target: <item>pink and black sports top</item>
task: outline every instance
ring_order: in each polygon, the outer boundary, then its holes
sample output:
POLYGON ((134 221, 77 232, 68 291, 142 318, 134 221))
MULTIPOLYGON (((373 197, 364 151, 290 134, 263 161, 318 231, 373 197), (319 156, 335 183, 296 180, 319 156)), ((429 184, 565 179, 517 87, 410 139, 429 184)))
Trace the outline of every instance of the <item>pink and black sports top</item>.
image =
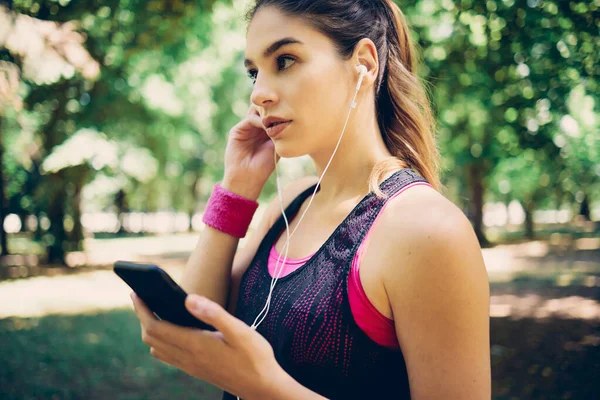
MULTIPOLYGON (((410 394, 405 362, 397 341, 393 321, 382 314, 369 302, 360 283, 358 268, 365 240, 388 201, 410 187, 429 183, 413 169, 405 168, 394 173, 379 186, 388 195, 387 199, 379 198, 372 192, 363 198, 331 235, 315 254, 299 259, 288 259, 274 288, 268 314, 257 329, 273 347, 276 359, 283 369, 302 385, 330 399, 350 399, 381 398, 410 399, 410 394)), ((278 255, 274 245, 281 234, 285 232, 285 221, 281 215, 266 235, 242 279, 235 316, 251 325, 265 305, 278 255)), ((299 195, 286 209, 286 215, 290 221, 314 190, 313 186, 299 195)), ((236 399, 231 394, 224 392, 223 400, 236 399)))
MULTIPOLYGON (((372 339, 383 346, 394 348, 399 348, 393 319, 389 318, 376 309, 368 298, 361 283, 359 271, 361 259, 370 234, 389 202, 406 190, 414 186, 431 185, 425 182, 415 182, 407 185, 387 199, 368 231, 352 261, 351 270, 348 279, 348 298, 353 316, 360 328, 372 339)), ((314 254, 300 258, 288 258, 283 265, 283 254, 278 253, 275 244, 271 248, 268 263, 269 274, 274 278, 277 274, 277 267, 282 271, 278 274, 280 278, 288 275, 304 265, 314 254)))

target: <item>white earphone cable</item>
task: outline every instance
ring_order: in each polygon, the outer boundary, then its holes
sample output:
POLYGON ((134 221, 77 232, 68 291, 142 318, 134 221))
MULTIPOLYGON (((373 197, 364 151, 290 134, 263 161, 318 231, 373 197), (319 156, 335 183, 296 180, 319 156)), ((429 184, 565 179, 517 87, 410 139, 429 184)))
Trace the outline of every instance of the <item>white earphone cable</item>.
MULTIPOLYGON (((319 187, 319 185, 332 161, 337 151, 346 128, 352 109, 356 107, 355 101, 361 84, 364 73, 361 73, 348 114, 347 115, 343 129, 330 159, 316 185, 307 207, 301 216, 295 228, 290 235, 289 230, 289 223, 284 210, 276 158, 276 151, 274 154, 275 159, 276 179, 279 200, 282 213, 286 226, 287 239, 284 245, 285 249, 285 254, 283 263, 279 264, 281 257, 280 253, 275 268, 275 275, 272 279, 269 293, 266 304, 256 318, 251 327, 255 330, 266 316, 269 310, 271 297, 274 287, 279 278, 281 271, 287 260, 290 239, 296 231, 307 212, 319 187), (261 315, 265 310, 265 314, 257 324, 256 321, 261 315)), ((367 69, 365 67, 361 72, 367 69)))
MULTIPOLYGON (((352 101, 344 125, 342 132, 330 159, 316 185, 310 200, 305 210, 301 216, 294 230, 290 235, 289 228, 289 223, 284 209, 280 183, 277 165, 277 154, 274 150, 274 155, 277 189, 280 206, 286 227, 286 241, 284 245, 285 251, 284 261, 280 265, 281 253, 277 260, 273 278, 271 279, 270 289, 265 306, 257 316, 250 328, 255 330, 265 318, 269 310, 272 293, 281 272, 287 260, 290 239, 296 231, 307 212, 310 206, 322 180, 336 153, 343 137, 352 109, 356 107, 355 101, 363 78, 367 71, 366 67, 360 65, 360 75, 352 101), (255 322, 263 315, 258 323, 255 322)), ((240 400, 238 395, 236 400, 240 400)))

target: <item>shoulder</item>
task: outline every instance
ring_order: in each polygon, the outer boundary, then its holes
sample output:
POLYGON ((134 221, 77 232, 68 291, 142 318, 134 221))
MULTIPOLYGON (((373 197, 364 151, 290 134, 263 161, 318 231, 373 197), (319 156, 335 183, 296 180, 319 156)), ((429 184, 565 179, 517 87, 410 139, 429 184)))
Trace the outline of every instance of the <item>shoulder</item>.
POLYGON ((455 245, 459 245, 464 251, 464 246, 480 252, 479 244, 471 224, 469 220, 461 209, 439 192, 431 187, 424 185, 418 185, 408 189, 396 197, 391 199, 382 213, 380 226, 381 236, 391 238, 389 250, 400 252, 409 248, 415 249, 417 247, 428 253, 435 249, 441 251, 455 245))
POLYGON ((383 248, 382 267, 383 283, 393 315, 398 340, 406 360, 412 390, 418 398, 465 398, 472 396, 480 398, 489 397, 490 389, 489 328, 489 282, 480 246, 470 222, 460 209, 440 193, 427 186, 417 186, 410 189, 390 201, 382 219, 380 234, 388 238, 383 248))
POLYGON ((423 185, 418 185, 407 190, 398 196, 390 200, 382 215, 378 234, 379 238, 386 238, 382 249, 387 255, 387 259, 403 260, 401 268, 393 263, 387 263, 384 272, 385 278, 401 278, 408 274, 432 274, 439 273, 438 269, 448 268, 449 260, 462 261, 453 268, 471 268, 485 270, 480 246, 470 221, 459 207, 433 188, 423 185))

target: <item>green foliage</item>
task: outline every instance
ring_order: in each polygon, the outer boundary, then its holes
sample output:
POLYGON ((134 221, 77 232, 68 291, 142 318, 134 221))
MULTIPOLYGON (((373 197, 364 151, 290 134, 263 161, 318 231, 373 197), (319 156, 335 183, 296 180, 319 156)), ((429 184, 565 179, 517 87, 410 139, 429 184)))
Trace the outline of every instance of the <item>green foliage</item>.
MULTIPOLYGON (((247 112, 251 87, 242 67, 245 23, 242 17, 244 1, 132 0, 86 1, 14 0, 12 13, 61 24, 70 22, 85 39, 84 48, 100 67, 100 73, 92 79, 78 69, 48 85, 23 76, 19 93, 25 108, 18 112, 7 110, 2 117, 5 150, 4 170, 8 181, 9 212, 38 214, 53 208, 54 239, 78 242, 82 237, 61 232, 62 215, 77 213, 76 197, 82 195, 84 210, 112 210, 115 193, 124 189, 131 209, 142 211, 169 209, 191 213, 209 196, 213 183, 222 178, 224 149, 228 130, 247 112), (64 144, 91 130, 99 137, 88 143, 97 143, 114 162, 105 162, 96 150, 79 159, 80 169, 66 161, 64 170, 44 171, 45 159, 66 153, 64 144), (52 208, 47 199, 65 199, 66 205, 52 208), (133 164, 147 173, 136 173, 133 164)), ((490 201, 520 201, 530 209, 582 202, 584 198, 597 203, 600 193, 600 167, 598 101, 600 3, 596 2, 517 0, 417 0, 400 4, 410 23, 423 55, 422 77, 431 83, 431 96, 439 124, 438 140, 443 156, 448 196, 464 209, 483 207, 475 199, 490 201)), ((0 59, 22 66, 21 57, 1 48, 0 59)), ((270 197, 276 188, 269 181, 263 196, 270 197)), ((483 236, 481 222, 475 221, 479 236, 483 236)))
MULTIPOLYGON (((530 183, 515 182, 526 167, 535 165, 535 169, 545 170, 555 178, 564 170, 571 179, 579 174, 571 161, 572 157, 555 143, 554 137, 560 134, 560 119, 572 111, 565 101, 572 89, 579 86, 588 92, 588 114, 597 114, 598 82, 600 59, 597 49, 600 45, 597 33, 600 22, 599 5, 560 1, 528 1, 524 0, 488 1, 458 1, 420 1, 406 12, 420 34, 419 40, 424 52, 428 75, 435 87, 435 104, 439 111, 440 143, 450 175, 455 176, 467 165, 474 164, 484 170, 486 183, 505 180, 506 162, 517 172, 509 180, 513 187, 528 185, 527 192, 542 191, 542 197, 560 194, 550 183, 539 185, 539 178, 524 180, 530 183), (532 149, 536 156, 526 156, 526 165, 517 161, 532 149)), ((598 195, 598 167, 600 160, 595 151, 584 156, 592 168, 587 168, 587 179, 593 187, 562 187, 571 194, 583 189, 598 195)), ((489 200, 505 198, 523 200, 523 190, 500 193, 497 187, 490 185, 489 200)), ((585 139, 590 146, 598 148, 598 125, 587 129, 596 136, 585 139)))

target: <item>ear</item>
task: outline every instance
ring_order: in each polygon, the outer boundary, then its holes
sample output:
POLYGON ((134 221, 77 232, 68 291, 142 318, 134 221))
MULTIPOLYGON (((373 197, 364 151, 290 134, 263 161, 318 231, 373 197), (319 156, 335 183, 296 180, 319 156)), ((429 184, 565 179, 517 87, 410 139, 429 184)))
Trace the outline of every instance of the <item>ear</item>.
MULTIPOLYGON (((362 88, 369 88, 375 83, 378 75, 379 65, 377 51, 376 47, 372 40, 367 38, 364 38, 359 41, 355 47, 353 55, 351 59, 354 67, 361 64, 367 67, 367 73, 363 79, 362 84, 362 88)), ((352 71, 358 71, 355 67, 352 71)))

